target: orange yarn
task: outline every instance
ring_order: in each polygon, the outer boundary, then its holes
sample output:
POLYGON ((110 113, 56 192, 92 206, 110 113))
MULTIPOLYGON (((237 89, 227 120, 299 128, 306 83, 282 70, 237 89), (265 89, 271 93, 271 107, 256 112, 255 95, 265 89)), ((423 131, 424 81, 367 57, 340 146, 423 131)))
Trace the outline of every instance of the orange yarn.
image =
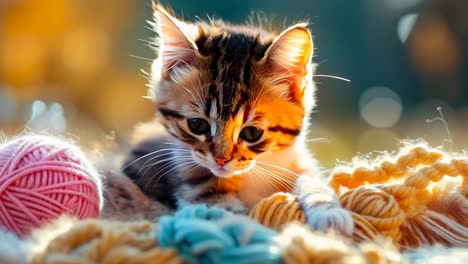
POLYGON ((431 149, 427 149, 421 146, 417 146, 410 150, 408 153, 397 158, 396 162, 386 161, 382 162, 379 166, 373 168, 361 167, 356 168, 352 173, 342 170, 337 170, 332 173, 330 184, 339 195, 339 185, 350 188, 355 188, 367 184, 372 183, 385 182, 393 178, 400 178, 408 175, 408 169, 416 167, 420 165, 429 165, 442 158, 443 153, 437 150, 431 149))
MULTIPOLYGON (((468 201, 465 197, 468 193, 468 158, 462 158, 444 159, 444 152, 423 146, 415 146, 408 152, 398 156, 396 162, 384 161, 372 168, 362 167, 345 170, 341 168, 332 173, 330 183, 337 193, 343 207, 351 211, 355 224, 353 239, 357 241, 368 240, 373 240, 380 236, 390 237, 395 244, 405 247, 415 247, 439 243, 449 246, 468 247, 468 201), (461 184, 460 193, 441 181, 446 176, 454 177, 461 176, 463 180, 461 184), (342 186, 349 189, 341 193, 342 186), (435 187, 430 188, 431 182, 435 187)), ((287 194, 276 194, 264 200, 251 212, 251 216, 259 222, 276 229, 283 224, 292 221, 304 222, 303 214, 296 213, 299 203, 294 196, 287 194), (294 214, 288 211, 293 210, 294 214)))

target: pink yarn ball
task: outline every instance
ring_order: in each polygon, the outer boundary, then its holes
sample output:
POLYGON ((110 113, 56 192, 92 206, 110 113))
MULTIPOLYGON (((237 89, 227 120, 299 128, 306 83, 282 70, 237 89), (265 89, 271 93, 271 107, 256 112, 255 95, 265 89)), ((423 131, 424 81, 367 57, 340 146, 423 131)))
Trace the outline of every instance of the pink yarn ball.
POLYGON ((32 229, 39 227, 63 214, 67 214, 81 219, 91 217, 98 217, 102 203, 101 181, 97 172, 86 159, 81 151, 75 145, 54 137, 31 135, 17 138, 0 146, 0 224, 19 235, 24 236, 30 233, 32 229))

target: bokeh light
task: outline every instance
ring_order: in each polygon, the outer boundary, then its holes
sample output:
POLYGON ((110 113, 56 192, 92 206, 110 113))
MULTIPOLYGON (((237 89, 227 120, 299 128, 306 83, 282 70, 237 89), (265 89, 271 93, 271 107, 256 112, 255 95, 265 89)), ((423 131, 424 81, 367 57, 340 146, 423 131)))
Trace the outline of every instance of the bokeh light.
POLYGON ((403 44, 404 43, 405 43, 409 36, 416 22, 417 18, 417 14, 407 14, 403 16, 402 16, 398 22, 397 30, 398 36, 403 44))
POLYGON ((34 130, 54 132, 60 131, 61 132, 67 130, 67 122, 65 118, 65 113, 62 105, 55 102, 49 105, 39 100, 32 102, 28 124, 29 128, 34 130))
POLYGON ((359 101, 361 117, 370 125, 377 128, 388 128, 394 126, 399 120, 401 115, 402 109, 401 101, 399 96, 393 91, 386 87, 370 87, 362 94, 359 101))
POLYGON ((409 47, 412 60, 425 74, 436 74, 440 75, 454 72, 460 62, 461 56, 460 46, 445 21, 439 17, 433 17, 422 21, 416 25, 417 29, 414 32, 409 40, 409 47))

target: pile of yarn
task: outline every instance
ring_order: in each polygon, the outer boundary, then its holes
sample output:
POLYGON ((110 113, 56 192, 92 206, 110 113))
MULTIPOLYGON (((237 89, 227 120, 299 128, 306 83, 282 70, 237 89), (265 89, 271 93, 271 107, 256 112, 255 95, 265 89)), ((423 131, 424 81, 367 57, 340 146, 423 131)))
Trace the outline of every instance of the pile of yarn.
POLYGON ((243 264, 256 263, 289 263, 293 264, 320 263, 383 263, 406 263, 404 258, 390 245, 380 245, 369 243, 354 245, 348 243, 340 237, 330 234, 313 233, 306 226, 290 225, 280 233, 256 223, 247 217, 233 214, 219 208, 209 208, 203 205, 193 205, 178 211, 175 215, 162 218, 159 224, 151 222, 118 222, 102 220, 85 220, 73 225, 70 230, 55 237, 46 248, 36 253, 32 258, 32 264, 73 263, 120 263, 137 264, 150 263, 154 264, 165 263, 202 263, 206 264, 223 263, 239 263, 243 264))
MULTIPOLYGON (((404 248, 415 248, 428 245, 441 244, 452 247, 468 247, 468 178, 468 158, 464 156, 449 155, 437 149, 430 148, 424 145, 416 145, 404 150, 393 158, 388 158, 369 166, 353 166, 337 168, 331 175, 330 184, 336 191, 343 207, 347 209, 352 213, 355 224, 353 236, 354 241, 374 241, 380 237, 390 238, 394 244, 404 248), (457 178, 458 181, 446 182, 446 178, 457 178)), ((277 229, 292 221, 305 222, 304 214, 296 197, 288 193, 277 193, 260 202, 251 212, 250 216, 265 225, 277 229)))
POLYGON ((98 217, 102 205, 101 182, 99 175, 79 149, 71 143, 56 137, 36 135, 29 135, 16 138, 0 145, 0 225, 20 236, 26 236, 33 230, 59 217, 64 213, 80 219, 91 217, 98 217))

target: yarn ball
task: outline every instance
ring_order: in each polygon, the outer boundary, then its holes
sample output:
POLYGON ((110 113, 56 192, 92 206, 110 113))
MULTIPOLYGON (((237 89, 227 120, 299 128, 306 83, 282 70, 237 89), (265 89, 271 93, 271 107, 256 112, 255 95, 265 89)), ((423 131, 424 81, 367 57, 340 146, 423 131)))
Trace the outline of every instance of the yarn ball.
POLYGON ((102 203, 101 186, 101 181, 97 172, 86 159, 81 151, 71 143, 51 136, 29 135, 17 138, 0 145, 0 224, 20 236, 26 236, 34 229, 52 221, 64 213, 80 219, 91 217, 98 217, 102 203))
POLYGON ((276 232, 259 224, 244 216, 232 214, 223 209, 215 208, 210 208, 205 205, 188 206, 176 212, 174 216, 165 216, 160 219, 159 239, 160 245, 164 248, 175 248, 187 263, 222 263, 231 264, 238 263, 242 264, 255 263, 281 263, 282 251, 275 239, 276 232))
POLYGON ((298 199, 293 195, 289 193, 278 192, 262 200, 252 209, 250 213, 250 217, 254 219, 258 222, 265 226, 269 227, 275 230, 280 230, 284 225, 288 223, 293 222, 306 223, 305 214, 298 199))

